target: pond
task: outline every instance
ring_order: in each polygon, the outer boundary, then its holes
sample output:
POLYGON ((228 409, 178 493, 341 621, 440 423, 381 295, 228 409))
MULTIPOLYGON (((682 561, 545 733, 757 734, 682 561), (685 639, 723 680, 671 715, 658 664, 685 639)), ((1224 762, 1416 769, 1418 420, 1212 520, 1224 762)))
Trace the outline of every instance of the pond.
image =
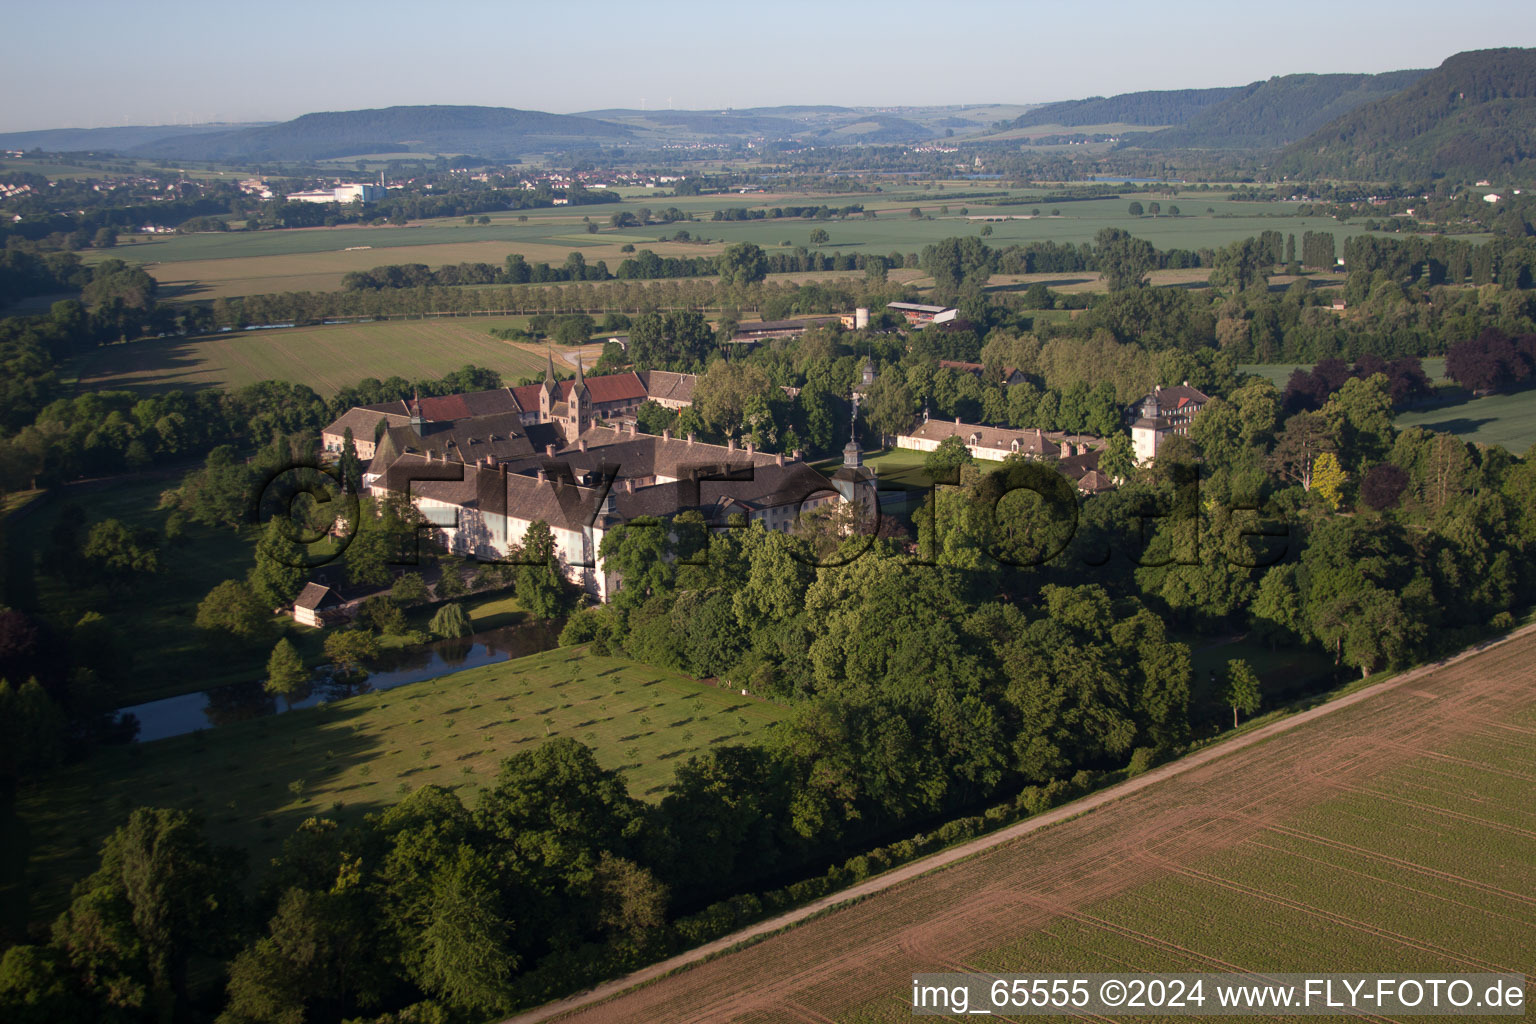
POLYGON ((408 649, 387 651, 370 666, 369 674, 363 680, 334 678, 328 665, 316 670, 307 696, 289 703, 266 693, 259 679, 121 708, 121 715, 132 715, 138 723, 137 741, 152 741, 294 709, 313 707, 326 702, 429 680, 447 674, 537 653, 557 646, 560 623, 526 623, 478 633, 464 638, 438 641, 408 649))

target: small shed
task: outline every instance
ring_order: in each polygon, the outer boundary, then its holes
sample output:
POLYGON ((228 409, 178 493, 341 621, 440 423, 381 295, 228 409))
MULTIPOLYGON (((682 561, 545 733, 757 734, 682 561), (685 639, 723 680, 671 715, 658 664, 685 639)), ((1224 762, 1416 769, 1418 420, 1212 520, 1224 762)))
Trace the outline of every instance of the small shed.
POLYGON ((295 600, 293 608, 293 617, 298 624, 319 628, 326 625, 340 617, 343 602, 338 594, 328 586, 315 582, 308 582, 295 600))

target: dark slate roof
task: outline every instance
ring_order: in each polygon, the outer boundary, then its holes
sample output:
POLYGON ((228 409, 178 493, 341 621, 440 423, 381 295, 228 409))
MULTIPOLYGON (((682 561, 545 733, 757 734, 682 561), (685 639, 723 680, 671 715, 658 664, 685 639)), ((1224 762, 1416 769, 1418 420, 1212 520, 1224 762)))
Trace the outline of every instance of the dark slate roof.
POLYGON ((612 477, 613 514, 625 520, 641 516, 671 516, 691 508, 713 513, 729 507, 752 509, 793 504, 833 490, 827 479, 804 462, 786 460, 782 466, 774 455, 642 434, 633 434, 597 426, 581 436, 588 442, 585 452, 573 444, 550 458, 540 454, 495 467, 432 460, 415 453, 401 455, 376 484, 382 488, 489 512, 507 511, 513 516, 573 529, 590 525, 604 504, 605 479, 612 477), (681 478, 674 482, 630 489, 630 481, 661 475, 681 478), (499 491, 503 486, 507 496, 503 504, 499 491))
POLYGON ((408 416, 403 413, 387 412, 368 407, 353 407, 324 429, 325 434, 343 435, 347 429, 351 430, 355 439, 373 443, 378 422, 382 419, 390 426, 405 425, 408 421, 408 416))
POLYGON ((958 435, 969 444, 972 434, 979 435, 978 446, 1011 453, 1013 449, 1013 443, 1017 440, 1019 453, 1048 457, 1060 449, 1042 431, 1037 429, 1016 430, 945 420, 932 419, 925 423, 920 423, 906 433, 910 436, 935 441, 942 441, 949 436, 958 435))
POLYGON ((341 599, 331 588, 315 582, 307 582, 294 601, 294 607, 315 610, 325 607, 341 605, 341 599))
MULTIPOLYGON (((394 451, 399 454, 432 452, 458 462, 479 462, 488 456, 499 461, 524 457, 534 453, 533 444, 517 413, 503 413, 492 415, 466 418, 448 423, 425 423, 419 431, 411 426, 390 427, 387 433, 394 451)), ((374 465, 370 463, 370 472, 377 472, 374 465)))
POLYGON ((691 402, 697 379, 697 375, 676 373, 668 371, 651 370, 636 372, 649 398, 691 402))

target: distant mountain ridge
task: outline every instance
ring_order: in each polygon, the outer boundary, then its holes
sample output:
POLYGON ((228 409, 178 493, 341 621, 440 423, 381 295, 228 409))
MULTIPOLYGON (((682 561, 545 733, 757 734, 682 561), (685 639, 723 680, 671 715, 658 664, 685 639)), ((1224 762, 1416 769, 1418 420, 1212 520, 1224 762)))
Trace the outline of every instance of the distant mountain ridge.
POLYGON ((1509 172, 1536 173, 1536 49, 1505 48, 1458 53, 1399 93, 1360 107, 1326 125, 1281 153, 1275 166, 1284 173, 1363 178, 1400 178, 1438 176, 1481 177, 1509 172))
POLYGON ((1219 103, 1207 107, 1185 125, 1158 132, 1141 143, 1148 148, 1165 149, 1185 148, 1274 150, 1303 138, 1339 117, 1369 103, 1381 100, 1413 84, 1428 71, 1420 69, 1371 74, 1297 74, 1251 83, 1219 103))
POLYGON ((234 123, 146 126, 127 126, 78 129, 51 129, 5 133, 0 133, 0 149, 23 150, 41 149, 48 152, 122 151, 180 137, 230 132, 234 130, 264 126, 266 122, 248 124, 234 123))
POLYGON ((130 149, 133 155, 201 160, 305 161, 342 158, 367 153, 463 153, 496 158, 513 157, 547 147, 595 141, 621 142, 632 138, 634 132, 622 125, 585 117, 496 107, 432 105, 307 114, 290 121, 259 127, 154 141, 130 149))
POLYGON ((1222 87, 1218 88, 1145 91, 1051 103, 1026 112, 1009 123, 1010 128, 1058 125, 1068 127, 1115 124, 1125 124, 1151 127, 1187 124, 1203 111, 1236 95, 1244 87, 1222 87))

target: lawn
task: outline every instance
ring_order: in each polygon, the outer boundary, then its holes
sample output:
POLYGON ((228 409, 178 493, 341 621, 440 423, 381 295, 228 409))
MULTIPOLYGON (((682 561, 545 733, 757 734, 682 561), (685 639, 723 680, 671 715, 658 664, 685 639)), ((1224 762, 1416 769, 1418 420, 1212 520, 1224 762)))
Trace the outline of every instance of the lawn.
POLYGON ((94 349, 76 364, 82 386, 90 389, 187 390, 211 387, 231 389, 271 378, 306 384, 326 397, 367 377, 385 378, 396 375, 409 379, 438 378, 469 363, 498 371, 509 385, 521 378, 542 376, 545 358, 532 350, 490 336, 491 328, 524 324, 522 318, 447 318, 424 320, 384 321, 230 333, 205 337, 148 340, 94 349))
POLYGON ((1395 426, 1400 429, 1415 426, 1456 435, 1469 442, 1502 446, 1517 455, 1523 455, 1536 441, 1536 391, 1526 390, 1470 398, 1456 403, 1406 412, 1396 417, 1395 426))
POLYGON ((716 745, 746 741, 787 716, 781 707, 628 660, 591 655, 583 648, 560 648, 304 710, 224 725, 205 733, 98 751, 82 763, 64 768, 19 797, 17 809, 31 836, 31 863, 47 867, 36 871, 31 916, 44 921, 60 908, 71 882, 91 869, 99 841, 140 804, 182 808, 203 814, 215 839, 249 849, 258 868, 304 818, 321 813, 349 822, 396 802, 408 791, 430 784, 455 789, 471 805, 479 788, 493 784, 500 761, 553 737, 571 737, 593 748, 602 766, 622 771, 634 796, 658 801, 681 762, 716 745))

